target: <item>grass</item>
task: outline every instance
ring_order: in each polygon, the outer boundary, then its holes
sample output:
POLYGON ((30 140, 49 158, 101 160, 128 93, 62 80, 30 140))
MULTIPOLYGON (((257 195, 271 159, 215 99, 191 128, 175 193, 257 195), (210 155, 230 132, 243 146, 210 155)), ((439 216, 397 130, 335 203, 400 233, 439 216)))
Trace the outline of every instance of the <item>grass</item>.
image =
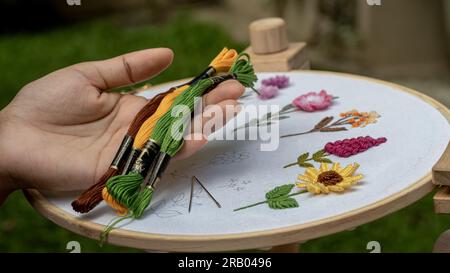
MULTIPOLYGON (((175 52, 175 62, 167 71, 150 82, 157 83, 190 76, 201 70, 208 61, 225 45, 239 49, 244 47, 232 41, 226 32, 214 26, 196 22, 188 18, 177 17, 165 25, 128 28, 118 26, 108 21, 99 21, 37 34, 24 34, 0 38, 0 65, 3 69, 0 84, 0 109, 6 105, 23 85, 52 71, 77 62, 107 58, 131 51, 145 48, 163 46, 172 48, 175 52)), ((307 242, 301 246, 303 252, 368 252, 365 247, 369 241, 379 241, 383 252, 430 252, 438 235, 450 226, 450 217, 434 215, 431 194, 411 206, 384 218, 362 226, 351 232, 344 232, 307 242)), ((138 250, 112 246, 99 247, 98 242, 74 234, 59 227, 41 216, 32 209, 20 192, 15 192, 0 209, 0 252, 69 252, 65 245, 70 241, 80 241, 82 252, 134 252, 138 250)))

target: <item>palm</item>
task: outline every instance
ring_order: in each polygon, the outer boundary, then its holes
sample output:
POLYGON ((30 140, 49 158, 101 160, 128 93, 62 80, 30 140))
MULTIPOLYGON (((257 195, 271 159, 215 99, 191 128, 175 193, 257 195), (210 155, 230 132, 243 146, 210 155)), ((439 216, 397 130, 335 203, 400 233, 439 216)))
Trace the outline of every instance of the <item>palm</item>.
POLYGON ((135 96, 112 93, 101 93, 86 77, 75 70, 63 70, 54 73, 27 86, 20 92, 11 105, 12 109, 16 108, 13 126, 9 131, 14 133, 14 137, 20 137, 23 144, 18 149, 17 154, 28 154, 21 161, 20 167, 27 171, 25 180, 32 179, 38 179, 33 183, 40 183, 56 190, 63 189, 67 190, 85 188, 100 177, 110 162, 128 128, 134 116, 145 105, 145 99, 135 96), (59 84, 51 78, 58 79, 59 84), (60 183, 60 179, 64 179, 64 183, 60 183))

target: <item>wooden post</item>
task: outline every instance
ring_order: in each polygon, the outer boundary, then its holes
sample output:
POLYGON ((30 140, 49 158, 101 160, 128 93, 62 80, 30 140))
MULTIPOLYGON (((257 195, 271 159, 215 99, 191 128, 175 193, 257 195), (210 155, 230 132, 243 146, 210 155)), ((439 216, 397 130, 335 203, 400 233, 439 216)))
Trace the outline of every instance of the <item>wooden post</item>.
POLYGON ((258 20, 251 23, 249 27, 250 41, 251 41, 252 49, 255 54, 267 54, 280 52, 286 50, 289 46, 287 35, 286 24, 283 19, 274 17, 275 18, 270 18, 258 20))
POLYGON ((255 21, 250 24, 249 29, 251 45, 245 50, 250 56, 256 72, 282 72, 297 69, 309 69, 309 64, 306 49, 306 43, 302 42, 294 43, 289 43, 286 28, 286 24, 284 20, 280 18, 273 17, 255 21))

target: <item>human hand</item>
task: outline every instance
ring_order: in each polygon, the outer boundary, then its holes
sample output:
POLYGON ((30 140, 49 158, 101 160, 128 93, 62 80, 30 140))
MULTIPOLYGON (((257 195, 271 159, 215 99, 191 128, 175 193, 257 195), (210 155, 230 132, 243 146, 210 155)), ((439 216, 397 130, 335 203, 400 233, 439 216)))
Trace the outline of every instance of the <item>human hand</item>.
MULTIPOLYGON (((142 97, 106 92, 112 88, 132 84, 155 76, 169 66, 173 58, 173 53, 169 49, 159 48, 134 52, 107 60, 81 63, 56 71, 23 87, 10 104, 0 112, 0 194, 0 202, 6 191, 22 188, 33 188, 46 190, 65 191, 85 189, 94 184, 108 167, 118 148, 133 118, 147 101, 142 97)), ((204 97, 205 105, 217 105, 224 109, 228 105, 236 106, 236 100, 245 90, 237 81, 228 81, 221 84, 204 97)), ((184 158, 194 153, 207 142, 204 137, 202 140, 191 140, 185 142, 176 158, 184 158)))

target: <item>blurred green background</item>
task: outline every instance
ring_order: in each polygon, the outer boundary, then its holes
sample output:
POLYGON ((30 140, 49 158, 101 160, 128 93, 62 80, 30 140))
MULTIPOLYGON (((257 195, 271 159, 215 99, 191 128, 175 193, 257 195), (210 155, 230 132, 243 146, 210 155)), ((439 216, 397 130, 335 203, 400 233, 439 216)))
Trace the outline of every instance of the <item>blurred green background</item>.
MULTIPOLYGON (((163 46, 173 48, 176 58, 171 68, 149 83, 154 84, 194 75, 224 46, 232 47, 242 51, 248 44, 246 37, 247 25, 251 20, 267 16, 275 15, 284 17, 292 28, 288 31, 292 40, 306 40, 311 46, 311 59, 313 68, 351 72, 373 76, 401 83, 420 90, 450 106, 450 101, 448 77, 448 44, 447 11, 441 16, 442 32, 432 39, 442 39, 443 56, 437 54, 435 45, 424 44, 421 48, 416 48, 412 57, 404 56, 394 64, 388 56, 404 51, 402 47, 370 48, 366 41, 382 39, 377 32, 370 31, 370 27, 362 30, 358 18, 361 11, 356 0, 331 1, 321 0, 315 4, 311 1, 249 1, 236 11, 236 1, 131 1, 126 4, 116 1, 82 1, 80 7, 68 6, 60 1, 18 1, 2 0, 0 4, 8 15, 0 21, 0 66, 2 70, 0 81, 0 108, 5 107, 23 85, 52 71, 82 61, 104 59, 138 49, 163 46), (297 23, 305 19, 299 15, 314 11, 316 18, 298 28, 297 23), (297 11, 297 17, 293 13, 293 4, 297 11), (20 21, 15 17, 21 13, 20 21), (372 61, 374 55, 378 61, 372 61)), ((365 247, 369 241, 379 241, 383 252, 430 252, 438 235, 450 226, 450 216, 434 214, 431 194, 419 202, 387 217, 362 226, 353 231, 345 232, 310 241, 302 245, 302 252, 368 252, 365 247)), ((32 209, 19 191, 10 196, 0 210, 0 252, 68 252, 65 245, 70 241, 80 241, 83 252, 134 252, 138 250, 112 246, 99 247, 96 241, 84 238, 61 228, 41 216, 32 209)), ((409 8, 424 8, 415 0, 402 7, 406 15, 409 8)), ((412 31, 409 43, 422 39, 412 31)), ((375 7, 375 17, 380 15, 380 7, 375 7)), ((448 1, 437 1, 445 8, 448 1)), ((432 12, 442 12, 438 5, 432 12)))

